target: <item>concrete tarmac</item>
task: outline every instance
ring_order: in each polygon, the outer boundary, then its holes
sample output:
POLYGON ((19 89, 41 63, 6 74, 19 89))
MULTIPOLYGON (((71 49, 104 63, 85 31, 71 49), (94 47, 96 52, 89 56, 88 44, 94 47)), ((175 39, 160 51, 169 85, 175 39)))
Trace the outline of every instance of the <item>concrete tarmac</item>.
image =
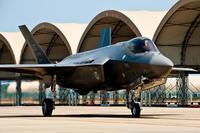
POLYGON ((0 106, 0 133, 31 133, 35 132, 40 133, 96 133, 128 133, 132 132, 137 133, 175 133, 173 132, 182 133, 200 133, 200 108, 171 108, 149 107, 143 107, 141 118, 134 118, 130 115, 130 111, 125 107, 81 107, 57 106, 53 113, 53 117, 43 117, 41 111, 41 107, 35 106, 9 107, 4 107, 0 106))

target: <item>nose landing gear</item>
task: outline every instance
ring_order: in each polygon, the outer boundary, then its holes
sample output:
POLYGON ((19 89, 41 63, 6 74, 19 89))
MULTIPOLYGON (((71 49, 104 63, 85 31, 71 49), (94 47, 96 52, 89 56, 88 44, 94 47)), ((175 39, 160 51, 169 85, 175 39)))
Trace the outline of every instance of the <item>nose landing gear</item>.
POLYGON ((130 99, 130 92, 131 91, 127 90, 127 106, 131 111, 132 116, 136 118, 139 118, 140 117, 141 109, 140 105, 139 100, 133 99, 133 98, 132 94, 130 99))

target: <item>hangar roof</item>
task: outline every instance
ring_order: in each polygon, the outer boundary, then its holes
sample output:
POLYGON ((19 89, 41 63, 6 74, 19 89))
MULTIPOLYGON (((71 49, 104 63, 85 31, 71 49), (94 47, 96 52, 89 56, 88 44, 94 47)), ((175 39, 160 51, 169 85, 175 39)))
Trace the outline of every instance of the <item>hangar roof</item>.
MULTIPOLYGON (((83 31, 84 27, 84 26, 76 24, 63 24, 51 23, 43 22, 34 27, 32 31, 31 31, 36 40, 41 46, 46 53, 49 58, 52 62, 60 61, 61 60, 65 57, 72 54, 72 51, 70 46, 71 45, 75 46, 76 41, 75 41, 72 39, 70 39, 70 45, 67 38, 73 38, 71 37, 73 34, 77 34, 77 40, 78 38, 78 34, 81 34, 81 28, 83 31), (79 30, 70 28, 70 27, 74 27, 79 28, 79 30), (72 25, 76 25, 77 26, 72 26, 72 25), (72 33, 68 32, 71 31, 72 31, 72 33)), ((36 61, 27 44, 25 43, 22 50, 21 54, 21 58, 20 63, 24 64, 31 63, 36 63, 36 61)))
POLYGON ((167 12, 165 11, 119 11, 121 12, 127 16, 128 16, 128 17, 136 26, 140 31, 142 35, 142 36, 147 37, 151 39, 152 39, 155 32, 158 26, 163 18, 167 12))
POLYGON ((89 23, 82 36, 80 40, 79 44, 77 48, 77 52, 85 51, 93 49, 98 47, 98 45, 97 43, 99 39, 99 33, 101 28, 106 27, 111 27, 112 29, 112 44, 113 44, 120 41, 124 41, 137 36, 141 36, 141 34, 140 32, 135 25, 129 18, 129 17, 122 13, 117 11, 112 10, 108 10, 102 12, 93 18, 93 20, 89 23))
POLYGON ((199 38, 200 30, 200 25, 199 27, 200 19, 200 0, 181 0, 175 4, 169 11, 163 19, 160 24, 157 30, 156 31, 153 39, 159 48, 161 52, 172 60, 176 66, 181 66, 190 67, 198 69, 200 69, 200 58, 199 54, 200 48, 200 36, 199 38))

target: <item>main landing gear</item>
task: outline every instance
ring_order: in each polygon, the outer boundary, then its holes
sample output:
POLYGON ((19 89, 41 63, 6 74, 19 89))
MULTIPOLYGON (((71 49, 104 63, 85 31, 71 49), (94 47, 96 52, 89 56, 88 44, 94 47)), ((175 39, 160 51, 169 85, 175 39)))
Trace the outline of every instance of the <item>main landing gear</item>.
POLYGON ((54 75, 52 79, 51 90, 53 97, 53 99, 49 98, 45 98, 42 104, 42 110, 43 116, 47 116, 45 117, 50 116, 51 116, 54 109, 55 109, 55 105, 56 93, 56 75, 54 75))
POLYGON ((51 116, 54 108, 54 101, 52 100, 53 99, 45 98, 42 104, 42 108, 43 116, 51 116))
POLYGON ((127 106, 131 111, 132 116, 136 118, 139 118, 140 117, 141 109, 140 105, 139 100, 133 99, 133 98, 132 94, 130 99, 130 91, 127 90, 127 106))
POLYGON ((132 107, 130 109, 133 117, 138 118, 140 117, 141 109, 141 108, 139 103, 135 103, 131 104, 132 107))

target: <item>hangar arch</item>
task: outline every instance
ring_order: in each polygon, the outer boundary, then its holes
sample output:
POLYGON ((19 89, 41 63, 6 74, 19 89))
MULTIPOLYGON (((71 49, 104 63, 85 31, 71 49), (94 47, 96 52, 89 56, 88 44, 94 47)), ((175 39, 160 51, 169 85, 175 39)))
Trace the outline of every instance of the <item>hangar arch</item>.
POLYGON ((102 12, 95 17, 93 19, 88 25, 85 30, 81 38, 77 48, 77 52, 80 52, 89 50, 97 48, 97 43, 99 39, 99 33, 101 28, 106 27, 111 27, 112 29, 112 44, 122 41, 124 41, 137 36, 141 36, 141 34, 140 32, 132 21, 124 14, 120 12, 112 10, 108 10, 102 12))
MULTIPOLYGON (((72 53, 72 51, 68 41, 63 33, 62 29, 63 28, 59 26, 59 29, 56 25, 56 24, 51 23, 43 22, 34 27, 32 31, 31 31, 34 37, 39 44, 45 52, 49 58, 51 62, 58 62, 60 61, 67 56, 71 55, 72 53)), ((21 52, 20 60, 20 64, 37 63, 30 49, 26 43, 25 42, 21 52)))
POLYGON ((175 66, 190 67, 197 69, 200 69, 200 58, 199 54, 200 48, 200 36, 199 38, 200 32, 200 1, 198 0, 181 0, 175 4, 169 11, 165 16, 158 27, 154 35, 153 39, 162 53, 168 57, 174 62, 175 66))
MULTIPOLYGON (((1 32, 0 35, 0 64, 17 64, 19 61, 19 56, 22 46, 22 45, 24 41, 22 36, 21 33, 17 32, 1 32)), ((15 75, 14 73, 6 72, 0 72, 0 80, 15 79, 15 75)))
POLYGON ((15 55, 12 48, 11 47, 10 43, 5 37, 2 32, 1 34, 0 32, 0 64, 16 64, 16 60, 15 55))

